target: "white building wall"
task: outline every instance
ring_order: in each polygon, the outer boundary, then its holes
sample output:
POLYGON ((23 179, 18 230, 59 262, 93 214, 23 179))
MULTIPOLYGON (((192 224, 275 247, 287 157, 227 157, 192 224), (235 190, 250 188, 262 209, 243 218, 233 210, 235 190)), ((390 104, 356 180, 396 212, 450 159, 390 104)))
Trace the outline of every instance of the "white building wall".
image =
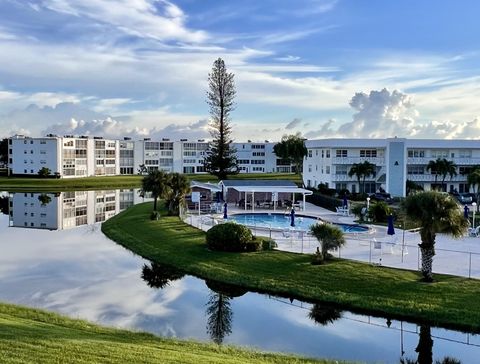
POLYGON ((10 226, 27 228, 48 229, 53 230, 59 228, 59 222, 61 222, 61 209, 59 205, 59 201, 54 194, 45 194, 52 200, 48 203, 42 204, 38 197, 43 194, 37 193, 22 193, 18 192, 16 193, 10 194, 10 226))
POLYGON ((49 168, 52 174, 61 173, 61 165, 60 144, 58 138, 32 138, 20 136, 16 136, 9 139, 9 165, 10 173, 14 175, 38 175, 38 171, 44 167, 49 168))

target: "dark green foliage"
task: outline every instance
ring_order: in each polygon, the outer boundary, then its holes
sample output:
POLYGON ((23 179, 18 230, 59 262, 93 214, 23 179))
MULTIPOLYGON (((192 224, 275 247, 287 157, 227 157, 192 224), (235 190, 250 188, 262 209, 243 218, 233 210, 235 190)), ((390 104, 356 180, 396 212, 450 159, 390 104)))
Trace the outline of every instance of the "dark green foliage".
POLYGON ((170 284, 170 282, 184 278, 184 273, 180 270, 172 266, 152 262, 149 266, 145 264, 142 269, 142 279, 147 283, 149 287, 155 288, 162 289, 170 284))
POLYGON ((233 314, 230 303, 231 298, 221 293, 213 293, 210 294, 206 312, 207 316, 207 331, 213 341, 217 344, 221 344, 226 336, 228 336, 232 331, 232 320, 233 314))
POLYGON ((5 138, 5 139, 0 140, 0 164, 5 164, 5 166, 8 162, 8 139, 5 138))
POLYGON ((378 201, 375 203, 371 203, 369 208, 368 215, 370 219, 374 222, 387 222, 387 216, 391 214, 392 213, 392 209, 391 208, 386 202, 382 201, 378 201))
POLYGON ((406 194, 407 196, 414 192, 419 191, 423 191, 423 187, 413 181, 407 179, 406 182, 406 194))
MULTIPOLYGON (((328 188, 326 183, 320 183, 317 188, 319 193, 327 196, 331 196, 335 195, 336 191, 335 189, 328 188)), ((343 194, 339 195, 342 196, 343 196, 343 194)))
POLYGON ((426 168, 428 170, 435 175, 435 182, 437 182, 438 175, 442 176, 442 188, 445 192, 446 189, 445 180, 448 174, 451 178, 457 175, 456 168, 456 164, 452 161, 450 161, 444 158, 438 158, 435 160, 430 160, 426 168))
POLYGON ((169 215, 173 215, 178 216, 180 208, 185 202, 185 197, 190 191, 190 183, 186 176, 182 174, 178 173, 170 173, 168 176, 168 184, 169 188, 166 197, 166 205, 169 211, 169 215))
POLYGON ((210 132, 212 139, 208 150, 206 151, 204 160, 205 170, 209 173, 216 176, 221 180, 226 179, 229 175, 238 173, 238 166, 235 148, 230 147, 233 141, 231 138, 230 113, 234 110, 234 99, 236 94, 234 80, 234 74, 227 71, 224 61, 219 58, 214 63, 212 71, 208 76, 209 89, 207 92, 207 102, 210 108, 210 115, 211 119, 210 126, 210 132))
POLYGON ((230 222, 213 226, 206 234, 206 242, 209 249, 216 251, 241 252, 246 251, 247 245, 253 238, 250 229, 243 225, 230 222))
POLYGON ((252 240, 246 243, 246 245, 245 250, 248 252, 254 252, 263 250, 263 246, 262 241, 261 241, 257 239, 252 239, 252 240))
POLYGON ((360 221, 363 221, 365 217, 362 213, 362 210, 366 212, 366 206, 358 203, 355 203, 350 210, 360 221), (364 208, 365 210, 363 210, 364 208))
POLYGON ((38 172, 38 175, 43 178, 47 177, 51 174, 51 170, 50 169, 46 167, 42 167, 38 172))
POLYGON ((433 257, 435 254, 434 246, 437 233, 443 233, 458 238, 465 234, 468 226, 468 223, 458 205, 450 195, 434 191, 427 191, 408 196, 404 201, 402 206, 405 216, 411 221, 420 225, 420 234, 422 243, 419 245, 422 255, 422 272, 424 281, 429 282, 433 281, 432 270, 433 257))
POLYGON ((325 326, 334 322, 342 317, 342 310, 338 309, 333 306, 326 304, 322 303, 314 304, 308 315, 308 317, 321 326, 325 326))
POLYGON ((467 177, 467 181, 469 186, 473 187, 473 190, 475 194, 477 202, 477 212, 479 211, 480 205, 480 168, 477 167, 470 172, 467 177))
POLYGON ((334 211, 336 210, 336 207, 341 206, 342 202, 339 199, 314 192, 312 195, 307 195, 306 197, 306 201, 315 205, 318 206, 325 208, 329 210, 334 211))
POLYGON ((163 171, 159 170, 151 170, 142 180, 142 193, 149 192, 154 200, 154 204, 153 208, 155 212, 157 209, 157 202, 158 198, 162 198, 167 196, 170 192, 169 182, 169 178, 167 174, 163 171))
POLYGON ((325 223, 318 223, 310 227, 311 234, 319 241, 321 248, 322 261, 328 260, 332 256, 327 252, 330 250, 336 251, 340 247, 346 243, 342 230, 335 226, 331 224, 325 223))
POLYGON ((273 249, 277 248, 277 244, 274 239, 273 239, 266 237, 262 237, 258 236, 253 238, 261 242, 262 246, 262 250, 268 251, 269 250, 275 250, 273 249))
POLYGON ((206 279, 205 283, 207 287, 216 293, 221 294, 230 298, 233 298, 242 296, 248 292, 248 290, 242 287, 214 280, 210 280, 206 279))
POLYGON ((273 150, 277 157, 283 160, 287 160, 291 163, 295 164, 296 172, 298 174, 300 174, 302 170, 303 159, 307 156, 308 151, 305 145, 305 138, 302 137, 300 133, 293 135, 284 135, 279 143, 275 144, 273 150))
POLYGON ((38 199, 43 207, 44 206, 45 206, 51 202, 52 198, 47 194, 43 194, 45 193, 38 195, 38 199))
POLYGON ((365 161, 361 163, 354 163, 347 175, 351 177, 356 176, 360 187, 360 192, 363 193, 365 192, 365 179, 370 176, 374 176, 376 168, 375 164, 373 164, 367 161, 365 161))
POLYGON ((9 213, 9 200, 8 196, 0 196, 0 212, 6 215, 10 214, 9 213))

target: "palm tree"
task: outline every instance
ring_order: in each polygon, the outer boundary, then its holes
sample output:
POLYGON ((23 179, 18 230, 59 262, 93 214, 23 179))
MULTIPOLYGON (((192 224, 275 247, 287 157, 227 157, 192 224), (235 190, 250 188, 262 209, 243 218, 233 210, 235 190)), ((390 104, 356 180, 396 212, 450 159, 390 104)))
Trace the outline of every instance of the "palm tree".
POLYGON ((338 228, 331 224, 324 223, 322 224, 316 224, 311 226, 310 230, 313 235, 319 242, 321 246, 321 260, 328 260, 330 257, 329 250, 338 250, 338 248, 346 243, 342 230, 338 228))
POLYGON ((167 198, 167 204, 169 211, 169 215, 178 215, 179 213, 180 206, 184 205, 185 200, 185 196, 190 192, 190 184, 187 178, 183 174, 177 173, 172 173, 168 175, 168 184, 170 188, 167 198))
POLYGON ((145 264, 142 269, 142 279, 146 282, 149 287, 154 288, 162 289, 169 285, 173 281, 181 279, 184 277, 184 273, 176 268, 163 264, 152 262, 149 266, 145 264))
POLYGON ((168 175, 164 172, 160 170, 152 170, 143 178, 142 183, 142 192, 150 192, 152 197, 154 200, 154 208, 153 206, 154 211, 157 211, 157 202, 158 198, 162 198, 166 196, 170 188, 168 182, 168 175))
MULTIPOLYGON (((442 168, 440 172, 442 176, 442 184, 443 186, 447 175, 449 175, 451 180, 454 176, 458 175, 457 174, 456 169, 457 165, 452 161, 444 159, 443 158, 442 164, 442 168)), ((444 189, 445 191, 446 189, 446 185, 444 189)))
POLYGON ((408 179, 406 181, 406 194, 407 196, 411 193, 415 191, 423 191, 423 186, 420 185, 408 179))
POLYGON ((436 234, 441 233, 447 234, 457 238, 462 236, 467 230, 468 224, 457 204, 453 198, 447 194, 436 192, 438 191, 427 191, 411 195, 406 198, 402 206, 404 212, 407 218, 418 224, 420 228, 421 244, 419 244, 422 256, 422 269, 423 281, 428 282, 432 282, 432 267, 433 259, 436 234))
MULTIPOLYGON (((467 181, 468 185, 473 187, 476 197, 477 203, 480 202, 480 168, 475 168, 474 170, 469 173, 467 177, 467 181)), ((479 206, 477 204, 477 213, 478 211, 479 206)))
POLYGON ((365 178, 374 175, 375 173, 376 165, 366 161, 362 162, 364 163, 354 163, 348 173, 348 176, 351 177, 356 176, 360 187, 364 187, 360 189, 362 194, 363 193, 365 192, 365 178), (362 184, 361 182, 362 179, 362 184))
POLYGON ((325 326, 341 318, 342 316, 342 310, 326 304, 320 303, 315 303, 312 307, 308 315, 308 317, 321 326, 325 326))
POLYGON ((452 178, 457 175, 456 168, 456 164, 452 161, 450 161, 444 158, 438 158, 435 160, 431 160, 427 165, 426 169, 431 172, 435 173, 435 184, 437 184, 437 180, 439 175, 443 176, 442 177, 442 189, 446 183, 444 183, 448 174, 452 178))

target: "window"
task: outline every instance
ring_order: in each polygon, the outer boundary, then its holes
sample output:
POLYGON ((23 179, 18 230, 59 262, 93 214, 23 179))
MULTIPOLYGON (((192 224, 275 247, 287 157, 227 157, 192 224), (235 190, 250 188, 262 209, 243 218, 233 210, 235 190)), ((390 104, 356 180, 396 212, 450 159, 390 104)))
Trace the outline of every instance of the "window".
MULTIPOLYGON (((324 150, 322 150, 321 153, 321 158, 324 158, 324 150)), ((318 152, 317 150, 317 154, 318 156, 318 152)))
POLYGON ((347 150, 343 149, 339 149, 337 150, 336 151, 336 157, 339 158, 344 158, 348 156, 348 154, 347 150))
POLYGON ((312 165, 308 165, 308 172, 312 172, 312 165))
POLYGON ((75 148, 78 149, 87 149, 87 140, 75 140, 75 148))
POLYGON ((46 153, 46 151, 44 150, 40 150, 40 154, 45 155, 46 153))
POLYGON ((265 164, 265 160, 251 160, 251 164, 255 164, 257 165, 261 164, 265 164))
POLYGON ((336 168, 336 174, 339 175, 347 175, 348 173, 348 169, 347 165, 337 165, 336 168))
POLYGON ((423 175, 425 172, 424 166, 416 165, 409 165, 411 166, 407 166, 407 174, 418 175, 423 175))
POLYGON ((251 149, 265 149, 265 145, 263 144, 252 144, 251 149))
POLYGON ((330 166, 326 166, 326 174, 330 174, 330 166))
POLYGON ((426 151, 422 150, 413 149, 408 151, 408 157, 411 158, 421 158, 425 157, 425 152, 426 151))
POLYGON ((447 150, 432 150, 431 153, 431 157, 434 158, 447 158, 449 154, 449 151, 447 150))
POLYGON ((183 157, 195 157, 197 152, 195 151, 184 151, 183 155, 185 156, 183 157))
POLYGON ((46 140, 40 140, 40 144, 46 144, 46 140))
POLYGON ((195 171, 195 167, 193 166, 189 166, 187 167, 183 167, 183 173, 188 173, 193 174, 195 171))
POLYGON ((471 158, 472 154, 472 151, 470 150, 460 150, 459 153, 459 158, 471 158))
POLYGON ((253 172, 263 172, 264 170, 264 168, 262 167, 253 167, 253 172))
POLYGON ((252 155, 254 157, 265 156, 265 152, 253 152, 252 155))
POLYGON ((326 153, 326 158, 330 158, 330 150, 327 150, 326 153))
POLYGON ((74 141, 72 140, 70 141, 68 141, 64 142, 64 146, 69 147, 73 147, 74 145, 74 141))
POLYGON ((311 158, 312 156, 312 150, 308 150, 308 157, 311 158))
POLYGON ((194 164, 196 163, 196 159, 185 159, 184 158, 183 163, 188 164, 194 164))
POLYGON ((373 158, 377 157, 377 150, 373 149, 369 149, 365 150, 360 150, 360 157, 367 158, 373 158))
POLYGON ((250 164, 250 160, 246 159, 241 159, 237 161, 239 162, 237 163, 242 164, 250 164))
POLYGON ((199 172, 205 172, 205 167, 203 166, 197 166, 196 169, 197 174, 199 172))

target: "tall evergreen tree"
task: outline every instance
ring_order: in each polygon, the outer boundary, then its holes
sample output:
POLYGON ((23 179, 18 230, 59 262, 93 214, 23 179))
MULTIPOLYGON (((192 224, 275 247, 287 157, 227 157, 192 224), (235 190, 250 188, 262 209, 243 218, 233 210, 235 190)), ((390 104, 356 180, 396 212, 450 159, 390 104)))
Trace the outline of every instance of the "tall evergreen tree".
POLYGON ((235 148, 231 147, 232 140, 231 135, 230 114, 235 108, 234 100, 236 92, 234 81, 234 74, 227 72, 224 61, 219 57, 213 64, 212 72, 208 76, 208 80, 209 88, 207 92, 207 103, 210 108, 210 133, 212 137, 212 141, 209 148, 206 152, 204 163, 206 171, 211 174, 216 176, 220 179, 227 179, 228 175, 238 173, 238 165, 235 148))

